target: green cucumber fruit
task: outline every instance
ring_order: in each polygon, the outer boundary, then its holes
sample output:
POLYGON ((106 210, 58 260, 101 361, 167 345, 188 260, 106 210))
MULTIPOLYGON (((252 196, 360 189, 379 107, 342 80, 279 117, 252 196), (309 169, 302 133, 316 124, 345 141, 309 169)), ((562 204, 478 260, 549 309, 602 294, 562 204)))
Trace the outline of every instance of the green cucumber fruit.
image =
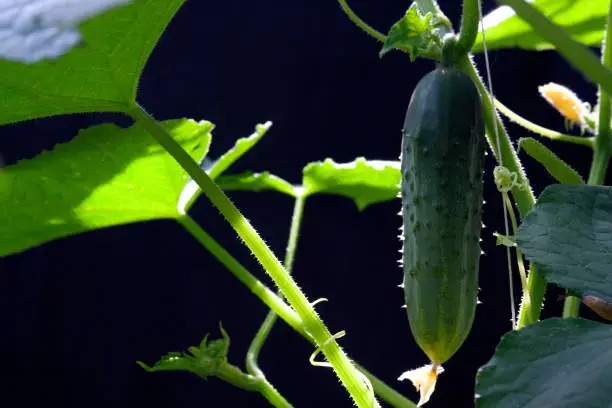
POLYGON ((465 73, 453 68, 438 68, 423 77, 417 85, 412 95, 406 115, 403 130, 401 165, 402 176, 401 187, 404 242, 403 247, 404 294, 411 332, 419 346, 436 366, 445 362, 457 352, 470 332, 474 318, 477 301, 479 260, 481 252, 479 238, 482 223, 483 179, 485 152, 485 139, 482 102, 475 84, 465 73))

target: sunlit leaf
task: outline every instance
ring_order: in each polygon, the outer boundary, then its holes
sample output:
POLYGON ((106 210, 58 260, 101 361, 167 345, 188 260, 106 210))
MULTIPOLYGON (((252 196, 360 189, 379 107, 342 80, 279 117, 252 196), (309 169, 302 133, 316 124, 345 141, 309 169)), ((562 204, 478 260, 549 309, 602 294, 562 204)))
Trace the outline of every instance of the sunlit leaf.
MULTIPOLYGON (((134 102, 138 83, 141 72, 158 39, 184 0, 137 0, 127 5, 113 9, 85 22, 80 28, 84 40, 83 44, 56 60, 27 65, 12 61, 0 60, 0 124, 15 122, 41 117, 79 112, 89 112, 126 111, 134 102)), ((81 1, 88 4, 93 2, 81 1)))
POLYGON ((368 160, 358 157, 355 161, 341 164, 337 163, 330 159, 320 162, 311 163, 304 168, 304 179, 303 183, 307 196, 317 193, 334 194, 344 196, 354 200, 357 206, 361 210, 372 204, 396 199, 399 193, 400 176, 400 161, 368 160))
MULTIPOLYGON (((606 18, 610 4, 610 0, 536 0, 529 2, 542 12, 555 23, 566 29, 574 39, 588 46, 599 46, 603 38, 606 18)), ((529 25, 519 18, 509 6, 501 6, 485 16, 484 21, 486 44, 488 50, 517 47, 530 50, 543 50, 552 48, 552 44, 544 40, 533 31, 529 25)), ((484 51, 482 35, 479 31, 477 40, 472 51, 478 53, 484 51)))
MULTIPOLYGON (((110 226, 148 220, 178 217, 177 201, 187 179, 187 174, 165 150, 146 132, 137 125, 124 129, 109 123, 82 130, 71 142, 56 146, 52 152, 44 152, 33 159, 21 161, 0 171, 0 200, 0 256, 16 253, 55 239, 110 226)), ((210 122, 181 119, 164 122, 163 126, 182 147, 196 160, 201 160, 208 150, 213 126, 210 122)))
POLYGON ((97 0, 93 1, 73 0, 0 0, 0 59, 4 59, 24 63, 33 63, 48 59, 55 59, 68 52, 83 40, 77 26, 82 22, 107 10, 129 2, 131 0, 97 0))
POLYGON ((295 197, 301 194, 307 197, 317 194, 329 194, 342 196, 352 199, 361 211, 372 204, 396 199, 399 193, 400 173, 400 161, 368 160, 359 157, 355 161, 347 163, 336 163, 331 159, 327 159, 322 162, 311 162, 303 168, 303 186, 294 186, 279 177, 266 172, 258 173, 248 172, 243 174, 222 176, 216 181, 225 191, 277 191, 295 197))

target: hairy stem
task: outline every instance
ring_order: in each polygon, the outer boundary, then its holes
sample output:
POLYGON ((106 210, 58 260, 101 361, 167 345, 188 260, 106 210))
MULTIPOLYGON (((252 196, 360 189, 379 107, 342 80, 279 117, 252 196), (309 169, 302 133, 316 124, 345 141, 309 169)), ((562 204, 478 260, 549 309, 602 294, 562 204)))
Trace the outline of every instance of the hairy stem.
POLYGON ((182 215, 177 221, 203 246, 217 259, 254 294, 267 306, 274 311, 290 326, 296 331, 302 335, 306 335, 300 318, 291 307, 287 305, 284 301, 255 277, 205 231, 188 215, 182 215))
POLYGON ((479 0, 463 0, 463 10, 460 29, 457 42, 455 46, 455 52, 457 56, 462 56, 468 54, 472 48, 477 37, 480 19, 479 0))
MULTIPOLYGON (((188 215, 184 215, 176 220, 220 261, 229 270, 270 308, 277 310, 283 315, 283 319, 295 329, 302 328, 301 321, 294 311, 253 276, 210 236, 188 215)), ((224 380, 241 388, 258 392, 276 408, 292 408, 291 404, 263 377, 243 373, 236 367, 226 364, 221 366, 219 371, 215 375, 224 380), (237 379, 243 381, 238 383, 237 379)))
MULTIPOLYGON (((610 93, 600 83, 599 90, 599 114, 597 128, 597 133, 595 139, 593 157, 587 183, 591 185, 599 185, 604 183, 609 161, 611 151, 610 128, 610 93)), ((612 23, 612 2, 607 16, 606 27, 606 35, 602 45, 602 62, 604 67, 610 67, 612 64, 612 35, 611 31, 612 23)), ((580 298, 573 296, 567 296, 564 303, 563 317, 575 317, 579 315, 580 298)))
POLYGON ((313 338, 318 346, 332 366, 334 371, 359 408, 370 408, 379 406, 354 366, 335 340, 306 297, 253 227, 228 197, 210 177, 192 158, 168 133, 164 128, 139 105, 136 104, 126 112, 141 126, 152 135, 155 139, 176 161, 198 185, 213 205, 217 208, 261 264, 285 296, 289 303, 300 317, 305 329, 313 338))
MULTIPOLYGON (((177 220, 192 236, 210 252, 236 277, 284 321, 311 344, 315 345, 314 340, 305 330, 300 318, 283 300, 256 278, 228 252, 208 234, 188 215, 184 215, 177 220)), ((357 365, 358 369, 371 381, 376 395, 396 408, 416 408, 415 404, 374 376, 361 366, 357 365)))
POLYGON ((595 137, 583 137, 564 134, 538 125, 522 117, 505 106, 497 99, 495 99, 495 105, 497 109, 509 119, 526 129, 531 131, 541 136, 543 136, 553 140, 565 142, 582 145, 593 148, 595 137))
MULTIPOLYGON (((277 313, 271 308, 251 343, 246 356, 246 366, 249 373, 261 378, 265 378, 263 371, 259 368, 258 359, 261 349, 268 337, 278 317, 277 313)), ((301 193, 295 201, 288 242, 284 265, 288 273, 292 273, 300 227, 302 220, 306 197, 301 193)), ((282 298, 282 292, 278 291, 278 295, 282 298)))
MULTIPOLYGON (((491 103, 491 98, 480 78, 470 58, 467 56, 459 61, 458 67, 468 74, 474 81, 482 96, 486 132, 489 145, 499 164, 517 174, 517 182, 515 187, 511 190, 521 218, 532 208, 535 202, 535 198, 531 190, 517 154, 499 116, 491 103), (500 145, 498 150, 495 130, 496 126, 500 139, 500 145), (502 152, 499 158, 498 151, 502 152)), ((543 300, 547 283, 532 264, 527 281, 528 295, 523 297, 519 311, 519 315, 516 329, 535 322, 539 320, 543 300)))
POLYGON ((368 34, 374 38, 382 42, 386 41, 386 36, 370 26, 367 23, 357 16, 349 6, 345 0, 338 0, 338 2, 345 13, 353 23, 354 23, 368 34))
MULTIPOLYGON (((519 274, 521 281, 521 285, 523 292, 523 296, 529 296, 527 281, 527 275, 525 271, 523 259, 521 251, 519 250, 517 246, 514 246, 516 255, 519 274)), ((513 234, 516 235, 518 228, 518 224, 516 216, 514 211, 512 202, 509 197, 507 193, 503 192, 503 198, 506 202, 506 206, 511 223, 513 234)))

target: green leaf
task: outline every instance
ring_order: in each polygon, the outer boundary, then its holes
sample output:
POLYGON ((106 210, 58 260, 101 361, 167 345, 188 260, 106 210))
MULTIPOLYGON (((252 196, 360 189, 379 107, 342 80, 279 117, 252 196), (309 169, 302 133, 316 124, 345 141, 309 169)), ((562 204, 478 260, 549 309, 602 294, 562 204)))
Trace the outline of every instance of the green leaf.
POLYGON ((248 137, 238 139, 233 148, 227 151, 215 161, 210 170, 209 174, 212 179, 215 179, 221 175, 234 163, 253 147, 257 144, 257 143, 266 133, 273 124, 269 121, 263 124, 258 124, 254 133, 248 137))
POLYGON ((159 37, 184 0, 138 0, 128 5, 111 10, 88 21, 81 26, 84 44, 55 61, 49 61, 28 65, 4 60, 0 61, 0 124, 4 124, 48 116, 81 112, 126 111, 134 102, 140 74, 159 37))
POLYGON ((394 24, 391 28, 379 54, 381 57, 392 49, 396 48, 408 50, 412 62, 419 56, 432 56, 432 53, 440 53, 441 46, 441 42, 436 29, 440 23, 439 19, 434 17, 432 13, 428 13, 423 16, 414 2, 408 10, 403 18, 394 24))
POLYGON ((567 408, 596 408, 611 407, 612 383, 612 326, 583 319, 571 318, 565 319, 553 318, 532 324, 518 331, 512 331, 504 336, 491 360, 479 370, 476 380, 476 407, 481 408, 537 408, 544 407, 567 408))
POLYGON ((226 191, 249 191, 254 192, 271 191, 275 191, 283 193, 293 197, 297 197, 298 193, 295 187, 283 179, 268 172, 256 173, 250 172, 246 172, 239 175, 229 175, 219 177, 216 181, 221 188, 226 191))
POLYGON ((400 172, 400 165, 398 161, 368 160, 359 157, 355 161, 342 164, 335 163, 331 158, 321 162, 313 162, 303 168, 303 186, 294 186, 282 179, 267 172, 259 173, 248 172, 238 175, 221 176, 216 180, 220 187, 227 191, 277 191, 295 197, 302 193, 305 197, 320 193, 340 195, 354 200, 360 211, 372 204, 395 199, 399 195, 400 172))
POLYGON ((48 59, 54 59, 68 52, 82 41, 78 28, 79 23, 107 10, 131 1, 129 0, 99 0, 86 2, 54 0, 22 0, 20 1, 4 1, 1 6, 0 13, 3 17, 0 26, 2 37, 0 44, 0 58, 23 63, 33 63, 48 59))
POLYGON ((556 184, 547 187, 540 196, 532 210, 528 213, 519 227, 516 236, 517 246, 537 267, 540 274, 549 282, 557 284, 581 296, 590 295, 612 302, 612 218, 612 187, 605 186, 556 184))
POLYGON ((584 184, 584 181, 578 172, 572 168, 562 160, 549 149, 541 143, 532 138, 520 138, 518 142, 518 148, 523 150, 530 156, 544 166, 550 175, 563 184, 584 184))
MULTIPOLYGON (((255 133, 248 137, 238 139, 233 148, 229 150, 222 155, 215 161, 207 167, 207 171, 210 177, 215 180, 221 175, 234 163, 253 147, 255 146, 260 139, 264 136, 271 126, 273 124, 269 121, 263 124, 257 124, 255 133)), ((183 190, 179 199, 178 208, 184 215, 201 193, 201 190, 195 181, 190 178, 183 190)))
MULTIPOLYGON (((110 226, 148 220, 178 217, 177 202, 188 176, 169 154, 158 145, 152 137, 137 125, 124 129, 111 124, 105 124, 83 130, 70 142, 56 146, 54 150, 5 168, 0 173, 0 202, 0 232, 0 256, 17 253, 55 239, 110 226)), ((182 119, 167 121, 162 123, 180 145, 196 160, 201 160, 208 150, 213 126, 210 122, 182 119)))
MULTIPOLYGON (((588 46, 600 46, 604 34, 605 22, 610 2, 606 0, 536 0, 530 3, 538 9, 556 24, 566 29, 574 39, 588 46)), ((553 48, 552 44, 535 33, 529 25, 517 16, 509 6, 502 6, 487 14, 484 18, 486 44, 488 50, 517 47, 529 50, 544 50, 553 48)), ((483 51, 482 33, 480 31, 472 51, 478 53, 483 51)))
POLYGON ((304 179, 303 183, 306 195, 311 195, 317 193, 335 194, 353 199, 360 211, 372 204, 395 199, 399 195, 400 173, 400 161, 367 160, 361 156, 351 163, 339 164, 328 158, 323 162, 316 162, 308 164, 303 171, 304 179))

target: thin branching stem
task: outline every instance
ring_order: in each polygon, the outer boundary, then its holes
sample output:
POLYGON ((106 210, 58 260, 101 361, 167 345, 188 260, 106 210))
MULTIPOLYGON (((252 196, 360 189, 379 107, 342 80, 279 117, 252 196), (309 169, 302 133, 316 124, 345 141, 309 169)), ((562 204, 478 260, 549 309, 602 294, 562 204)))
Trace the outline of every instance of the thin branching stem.
POLYGON ((593 148, 595 139, 594 137, 586 137, 569 135, 552 130, 536 124, 524 118, 507 107, 497 99, 495 99, 495 105, 500 112, 509 119, 522 127, 539 135, 553 140, 571 143, 585 146, 593 148))

